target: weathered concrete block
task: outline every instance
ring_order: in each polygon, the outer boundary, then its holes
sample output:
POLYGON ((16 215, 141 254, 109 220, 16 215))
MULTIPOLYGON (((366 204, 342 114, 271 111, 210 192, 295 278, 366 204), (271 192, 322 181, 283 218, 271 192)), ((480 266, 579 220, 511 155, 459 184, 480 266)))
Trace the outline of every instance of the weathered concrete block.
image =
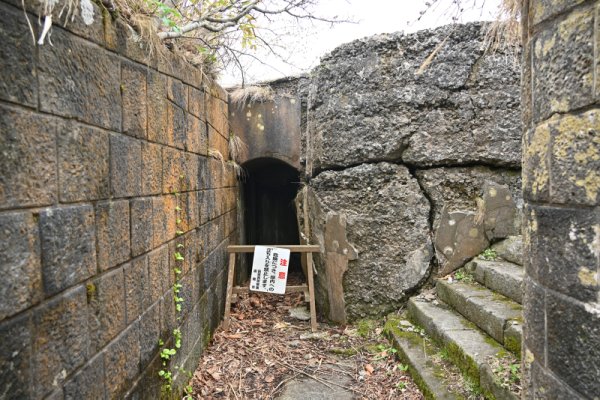
MULTIPOLYGON (((87 39, 100 45, 103 45, 104 34, 102 12, 99 6, 92 2, 86 11, 90 12, 93 17, 93 21, 88 20, 86 21, 81 17, 79 11, 74 8, 68 17, 67 12, 61 7, 55 6, 52 10, 52 19, 53 25, 59 26, 68 31, 82 38, 87 39), (75 15, 75 19, 70 17, 75 15)), ((7 0, 6 3, 12 4, 21 10, 24 8, 35 18, 45 15, 43 7, 40 3, 34 0, 26 0, 22 2, 19 0, 7 0)), ((29 15, 32 25, 35 26, 31 15, 29 15)), ((30 31, 28 31, 28 37, 32 40, 30 31)), ((45 45, 49 42, 46 38, 45 45)), ((20 16, 24 16, 22 10, 20 16)))
POLYGON ((483 222, 478 221, 476 213, 458 211, 450 213, 443 209, 439 224, 435 233, 434 243, 438 260, 440 266, 438 276, 444 276, 461 267, 470 259, 479 254, 489 246, 489 241, 486 237, 484 230, 483 222))
POLYGON ((173 329, 176 327, 176 313, 172 290, 171 292, 170 290, 163 298, 160 303, 161 323, 161 332, 160 336, 163 338, 171 338, 173 329))
POLYGON ((543 367, 540 366, 541 363, 537 361, 532 362, 530 368, 530 377, 528 380, 531 386, 527 393, 523 398, 526 399, 543 399, 547 398, 560 399, 568 399, 581 400, 585 399, 581 395, 574 391, 554 376, 546 372, 543 367))
POLYGON ((148 254, 148 291, 144 293, 144 295, 149 303, 154 303, 162 297, 163 293, 170 289, 169 282, 169 250, 167 245, 164 245, 148 254))
POLYGON ((209 150, 214 151, 218 151, 222 155, 224 160, 228 160, 230 158, 229 151, 228 140, 224 137, 215 129, 209 125, 208 130, 208 144, 209 150))
POLYGON ((24 313, 16 318, 9 320, 2 321, 0 324, 0 339, 2 343, 0 350, 0 397, 9 400, 18 400, 28 398, 33 398, 32 377, 32 355, 33 351, 32 340, 32 334, 31 313, 24 313))
POLYGON ((519 233, 519 227, 515 223, 516 216, 518 211, 515 203, 512 198, 509 188, 503 185, 499 185, 491 182, 486 182, 482 189, 483 193, 483 200, 482 205, 483 221, 486 237, 491 241, 495 239, 505 238, 511 235, 515 235, 519 233))
POLYGON ((213 81, 209 79, 205 73, 203 76, 202 86, 207 94, 210 93, 214 97, 218 98, 225 102, 229 101, 228 100, 228 92, 223 88, 217 85, 213 81))
POLYGON ((151 250, 153 246, 153 212, 152 210, 153 198, 139 198, 131 200, 131 252, 133 256, 137 256, 151 250))
POLYGON ((146 82, 147 68, 139 67, 132 63, 122 63, 121 72, 121 83, 120 87, 122 94, 123 104, 123 133, 139 138, 147 138, 147 91, 146 82))
POLYGON ((191 311, 194 305, 194 301, 197 300, 194 294, 195 290, 194 283, 194 274, 188 271, 181 279, 181 283, 183 286, 181 289, 180 295, 184 300, 182 304, 182 311, 178 314, 183 318, 187 317, 191 311))
POLYGON ((217 253, 212 253, 205 259, 203 263, 204 275, 204 290, 207 291, 211 288, 219 272, 218 257, 217 253))
POLYGON ((162 167, 162 191, 164 194, 168 194, 181 191, 186 189, 185 157, 186 159, 185 152, 168 147, 164 147, 162 154, 163 158, 162 167))
POLYGON ((229 136, 228 107, 226 101, 224 101, 207 93, 206 93, 205 97, 205 101, 207 116, 207 122, 222 135, 225 137, 229 136))
POLYGON ((102 18, 104 42, 105 47, 118 53, 129 59, 148 66, 156 67, 156 57, 149 56, 153 50, 144 40, 132 40, 131 29, 123 19, 119 18, 114 19, 108 16, 102 18))
POLYGON ((167 128, 167 108, 166 77, 159 73, 149 70, 147 77, 147 81, 148 131, 148 140, 163 144, 170 144, 167 128))
POLYGON ((143 305, 143 295, 148 289, 148 258, 144 255, 133 260, 123 267, 125 282, 125 288, 126 318, 127 324, 130 324, 137 319, 147 305, 143 305))
POLYGON ((185 111, 177 106, 167 101, 167 130, 168 144, 183 150, 185 149, 187 128, 186 115, 185 111))
POLYGON ((97 203, 95 212, 96 216, 96 226, 98 266, 101 271, 106 270, 126 261, 130 256, 130 215, 129 202, 125 200, 97 203))
POLYGON ((161 194, 162 184, 162 146, 148 143, 146 142, 142 142, 141 147, 141 156, 142 160, 141 175, 141 190, 143 195, 161 194))
POLYGON ((539 23, 565 11, 584 1, 585 0, 536 0, 529 9, 529 14, 530 20, 533 25, 537 25, 539 23))
POLYGON ((504 240, 493 245, 492 248, 496 253, 499 257, 505 260, 519 265, 523 265, 523 241, 522 236, 509 236, 504 240))
POLYGON ((0 19, 4 22, 0 28, 0 35, 3 39, 0 48, 0 69, 4 75, 0 85, 0 99, 36 107, 37 105, 38 93, 34 67, 36 54, 35 46, 32 42, 31 34, 22 13, 11 7, 4 4, 0 7, 0 19))
POLYGON ((209 188, 210 178, 210 166, 209 159, 205 157, 199 157, 198 162, 199 163, 198 168, 197 183, 198 181, 198 189, 201 190, 209 188))
POLYGON ((70 202, 103 199, 108 198, 109 194, 109 137, 106 132, 74 123, 70 125, 70 129, 58 135, 58 144, 60 195, 61 201, 70 202))
POLYGON ((340 46, 322 60, 311 81, 311 94, 314 101, 309 105, 312 122, 309 122, 311 157, 314 161, 314 168, 307 164, 308 172, 368 162, 399 161, 421 166, 470 164, 479 163, 490 165, 518 167, 520 162, 521 135, 518 86, 519 82, 519 66, 507 57, 481 52, 485 29, 479 24, 466 24, 457 29, 445 27, 405 35, 398 33, 356 41, 340 46), (445 42, 425 71, 419 71, 422 63, 441 41, 445 42))
POLYGON ((50 392, 57 386, 61 386, 65 378, 86 361, 88 354, 89 339, 87 329, 87 320, 88 314, 86 304, 86 292, 85 287, 81 286, 53 299, 35 311, 34 318, 35 331, 33 347, 35 351, 32 360, 33 373, 34 397, 39 398, 50 392))
POLYGON ((546 303, 546 294, 544 288, 526 276, 524 283, 523 314, 524 321, 527 321, 523 328, 523 343, 538 362, 545 364, 546 348, 546 343, 545 339, 546 335, 546 315, 545 311, 546 303))
POLYGON ((523 183, 523 195, 526 200, 539 201, 548 201, 549 197, 549 175, 550 171, 549 166, 549 155, 551 151, 550 145, 551 141, 550 129, 548 123, 542 123, 533 130, 525 134, 524 141, 524 158, 522 175, 523 183))
POLYGON ((90 336, 91 340, 90 347, 95 352, 102 348, 120 332, 126 327, 126 308, 125 299, 124 276, 123 269, 119 268, 94 280, 86 286, 89 306, 90 304, 89 322, 90 336))
POLYGON ((109 398, 122 398, 126 391, 131 388, 134 380, 138 375, 140 371, 140 354, 139 331, 139 323, 137 322, 130 326, 124 331, 107 347, 105 355, 105 384, 109 398))
POLYGON ((104 383, 104 353, 101 352, 89 361, 84 367, 65 383, 64 390, 64 396, 65 400, 96 399, 106 399, 104 383))
POLYGON ((40 215, 40 223, 43 279, 45 294, 50 295, 57 293, 86 279, 95 274, 96 270, 96 238, 94 228, 94 215, 92 207, 85 205, 60 208, 52 208, 44 209, 40 215))
MULTIPOLYGON (((532 77, 532 50, 530 46, 522 46, 521 82, 521 86, 520 90, 521 94, 521 119, 523 123, 524 132, 531 130, 532 116, 532 84, 533 86, 532 77)), ((522 17, 526 19, 526 16, 522 17)), ((521 149, 525 151, 525 148, 521 149)))
POLYGON ((162 384, 158 378, 158 374, 162 367, 160 357, 156 357, 151 360, 150 364, 146 366, 139 381, 137 381, 136 387, 131 389, 130 393, 132 399, 158 399, 162 395, 161 388, 162 384))
POLYGON ((159 348, 158 343, 160 336, 160 304, 157 302, 142 315, 140 319, 140 341, 141 363, 142 368, 145 368, 150 362, 155 354, 157 353, 159 348))
POLYGON ((153 247, 157 247, 166 242, 174 237, 176 230, 176 221, 175 212, 176 204, 174 196, 170 195, 153 198, 153 247))
POLYGON ((187 232, 188 231, 196 228, 199 226, 198 207, 198 192, 194 191, 183 194, 180 198, 180 206, 182 210, 180 213, 182 221, 181 226, 182 230, 187 232))
POLYGON ((187 115, 187 136, 186 149, 191 152, 206 155, 208 151, 208 136, 207 132, 206 123, 200 119, 192 115, 187 115))
POLYGON ((200 90, 190 86, 188 89, 188 111, 195 116, 199 118, 203 121, 206 121, 205 95, 203 90, 200 90))
POLYGON ((38 206, 48 205, 54 203, 56 199, 57 178, 56 169, 56 136, 59 131, 65 130, 65 123, 55 118, 42 117, 32 113, 1 106, 0 111, 0 147, 3 155, 0 159, 0 170, 5 171, 0 177, 0 209, 15 207, 38 206))
POLYGON ((546 295, 547 331, 547 367, 559 375, 563 381, 580 393, 585 393, 593 398, 600 397, 600 387, 597 382, 600 375, 600 365, 597 361, 600 357, 600 325, 598 321, 598 312, 591 306, 587 306, 549 291, 546 295))
POLYGON ((547 122, 551 132, 552 140, 552 152, 550 156, 550 198, 553 203, 595 205, 600 205, 600 110, 592 110, 576 115, 567 115, 547 122))
POLYGON ((548 207, 530 206, 535 213, 536 222, 535 231, 530 233, 536 238, 530 242, 529 257, 530 267, 537 271, 539 282, 549 288, 566 295, 582 301, 597 301, 600 287, 598 272, 598 265, 597 250, 594 246, 597 241, 600 216, 585 209, 571 209, 548 207))
MULTIPOLYGON (((416 110, 409 111, 415 114, 419 127, 406 141, 406 145, 399 146, 401 151, 406 146, 406 150, 402 152, 402 161, 421 166, 444 165, 458 165, 468 163, 476 163, 500 166, 519 167, 521 159, 521 131, 519 107, 518 86, 513 88, 504 86, 503 90, 481 89, 479 94, 451 94, 449 110, 439 106, 425 114, 416 110)), ((391 153, 390 157, 399 158, 398 154, 391 153)), ((515 78, 513 83, 519 82, 515 78)))
MULTIPOLYGON (((429 203, 406 167, 385 163, 361 165, 341 171, 325 171, 311 181, 317 204, 309 206, 313 238, 324 245, 322 237, 326 213, 333 212, 347 215, 347 237, 359 253, 358 259, 349 261, 348 270, 343 278, 343 283, 347 317, 351 319, 372 315, 379 315, 395 308, 402 302, 406 292, 417 286, 428 274, 433 251, 429 235, 429 203)), ((323 276, 324 265, 318 264, 319 276, 323 276)))
POLYGON ((0 304, 0 321, 25 309, 39 302, 43 297, 42 283, 40 242, 38 225, 33 215, 29 213, 9 213, 0 215, 0 274, 4 277, 0 282, 0 296, 3 300, 0 304))
POLYGON ((533 118, 535 122, 544 120, 554 113, 565 112, 593 103, 594 99, 593 75, 594 55, 594 9, 590 7, 573 12, 565 19, 558 23, 555 29, 542 30, 535 40, 533 58, 534 71, 533 76, 533 118))
POLYGON ((141 193, 141 142, 135 139, 122 135, 111 135, 110 140, 111 164, 111 192, 114 197, 124 197, 139 196, 141 193))
POLYGON ((187 86, 183 84, 183 82, 177 79, 171 78, 173 77, 168 77, 167 86, 167 93, 168 99, 173 102, 184 110, 187 110, 188 100, 188 91, 187 86))
POLYGON ((482 188, 488 182, 509 186, 511 197, 520 202, 521 196, 521 178, 518 170, 491 169, 483 166, 475 167, 445 167, 420 170, 415 171, 417 178, 421 186, 431 200, 434 213, 433 227, 438 226, 442 210, 445 206, 449 212, 469 210, 473 211, 477 209, 475 198, 482 196, 482 188))
POLYGON ((42 111, 68 117, 74 117, 88 123, 100 126, 115 131, 119 131, 121 127, 121 96, 119 87, 120 79, 119 61, 116 57, 92 44, 69 34, 59 27, 54 27, 53 32, 53 40, 54 46, 40 46, 39 51, 38 73, 40 92, 44 93, 40 100, 40 107, 42 111))
POLYGON ((193 191, 198 190, 198 180, 199 160, 200 156, 192 153, 185 153, 183 162, 184 176, 182 184, 182 188, 186 191, 193 191))

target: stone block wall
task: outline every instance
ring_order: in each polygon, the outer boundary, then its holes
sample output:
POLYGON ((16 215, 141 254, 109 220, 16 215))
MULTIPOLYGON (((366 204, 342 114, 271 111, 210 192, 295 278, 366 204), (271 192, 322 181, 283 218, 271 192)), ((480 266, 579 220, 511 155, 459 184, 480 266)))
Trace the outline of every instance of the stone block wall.
MULTIPOLYGON (((336 321, 383 315, 398 308, 433 274, 448 273, 446 255, 458 256, 450 271, 485 249, 496 237, 484 233, 485 224, 474 222, 479 202, 485 199, 483 188, 488 185, 507 191, 516 205, 521 205, 521 141, 519 68, 518 55, 507 53, 486 53, 483 47, 486 25, 466 24, 421 31, 411 34, 382 34, 342 45, 323 58, 308 80, 299 80, 299 91, 304 93, 306 132, 302 144, 307 180, 313 195, 310 202, 312 242, 321 244, 322 252, 316 259, 319 271, 317 279, 320 309, 336 321), (467 233, 476 230, 477 241, 465 256, 460 240, 450 240, 453 246, 439 246, 435 237, 446 215, 446 226, 457 222, 447 218, 459 211, 463 221, 456 226, 470 224, 467 233), (343 312, 331 313, 332 282, 343 285, 343 312), (341 277, 330 264, 347 257, 347 270, 341 277), (441 45, 428 68, 421 69, 422 63, 441 45), (328 242, 328 231, 346 233, 328 242), (335 221, 345 220, 340 228, 335 221), (347 240, 349 248, 340 245, 347 240)), ((510 222, 511 235, 519 234, 519 220, 510 222)))
MULTIPOLYGON (((232 170, 208 155, 210 148, 219 149, 227 159, 229 135, 226 92, 202 76, 201 72, 172 55, 150 58, 143 44, 132 39, 130 29, 94 6, 94 22, 87 27, 79 17, 65 27, 53 26, 50 45, 34 46, 20 3, 10 0, 0 3, 0 169, 0 387, 0 399, 55 399, 156 398, 161 393, 159 339, 173 347, 172 329, 181 328, 182 345, 171 365, 194 371, 199 355, 222 316, 226 281, 226 246, 235 240, 237 184, 232 170), (172 290, 176 251, 183 253, 180 295, 184 300, 181 314, 176 312, 172 290)), ((28 2, 29 19, 37 22, 36 7, 28 2)), ((177 381, 180 386, 187 378, 182 375, 177 381)))
POLYGON ((600 1, 559 1, 531 0, 523 4, 523 41, 524 45, 522 94, 524 130, 523 147, 523 189, 525 204, 525 260, 526 274, 524 300, 524 362, 525 398, 600 399, 600 116, 600 59, 597 51, 600 45, 600 1))

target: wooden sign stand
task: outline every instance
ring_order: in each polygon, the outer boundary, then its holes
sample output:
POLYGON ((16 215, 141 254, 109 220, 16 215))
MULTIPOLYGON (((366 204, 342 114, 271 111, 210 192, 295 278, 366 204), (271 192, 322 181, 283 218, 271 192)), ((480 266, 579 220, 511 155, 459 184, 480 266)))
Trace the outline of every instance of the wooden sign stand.
MULTIPOLYGON (((288 249, 292 252, 307 253, 307 285, 286 286, 286 293, 303 292, 308 292, 308 297, 310 305, 311 329, 315 333, 317 329, 314 288, 313 267, 313 262, 312 253, 319 252, 321 248, 317 245, 276 245, 267 247, 275 247, 288 249)), ((230 310, 234 294, 243 293, 247 293, 250 291, 249 287, 233 286, 234 282, 236 253, 254 253, 256 247, 252 245, 232 245, 227 247, 229 258, 227 290, 223 327, 227 330, 230 324, 230 310)))

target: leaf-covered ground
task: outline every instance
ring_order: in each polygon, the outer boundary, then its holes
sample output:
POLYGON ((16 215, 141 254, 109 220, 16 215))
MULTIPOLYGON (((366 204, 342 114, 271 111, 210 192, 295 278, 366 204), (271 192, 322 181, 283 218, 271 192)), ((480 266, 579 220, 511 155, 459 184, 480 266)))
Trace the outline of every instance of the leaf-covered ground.
POLYGON ((289 309, 306 306, 302 293, 284 295, 254 294, 242 295, 232 309, 232 323, 229 331, 217 330, 209 346, 204 353, 192 378, 195 399, 276 399, 286 392, 286 398, 302 398, 290 396, 289 384, 300 382, 342 395, 334 398, 375 399, 423 399, 422 395, 408 374, 407 367, 395 359, 395 352, 382 335, 382 322, 364 321, 344 327, 332 326, 320 323, 318 333, 311 333, 308 321, 302 321, 290 316, 289 309))

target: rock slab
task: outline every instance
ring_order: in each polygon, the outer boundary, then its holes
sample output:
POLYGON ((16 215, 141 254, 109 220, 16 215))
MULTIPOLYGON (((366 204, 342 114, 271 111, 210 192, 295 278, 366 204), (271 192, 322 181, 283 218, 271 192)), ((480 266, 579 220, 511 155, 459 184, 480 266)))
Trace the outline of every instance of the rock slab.
MULTIPOLYGON (((344 215, 346 220, 347 240, 358 255, 357 259, 348 261, 348 269, 343 278, 344 293, 346 312, 349 320, 369 316, 381 315, 398 307, 405 299, 407 292, 416 287, 427 277, 433 252, 429 232, 429 218, 430 206, 416 180, 406 167, 387 163, 361 165, 341 171, 325 171, 310 182, 317 206, 311 207, 311 225, 315 241, 324 247, 324 230, 328 213, 333 212, 344 215)), ((316 263, 318 270, 317 281, 326 279, 324 262, 317 257, 316 263)), ((326 303, 325 294, 318 291, 321 295, 317 301, 326 303)))

